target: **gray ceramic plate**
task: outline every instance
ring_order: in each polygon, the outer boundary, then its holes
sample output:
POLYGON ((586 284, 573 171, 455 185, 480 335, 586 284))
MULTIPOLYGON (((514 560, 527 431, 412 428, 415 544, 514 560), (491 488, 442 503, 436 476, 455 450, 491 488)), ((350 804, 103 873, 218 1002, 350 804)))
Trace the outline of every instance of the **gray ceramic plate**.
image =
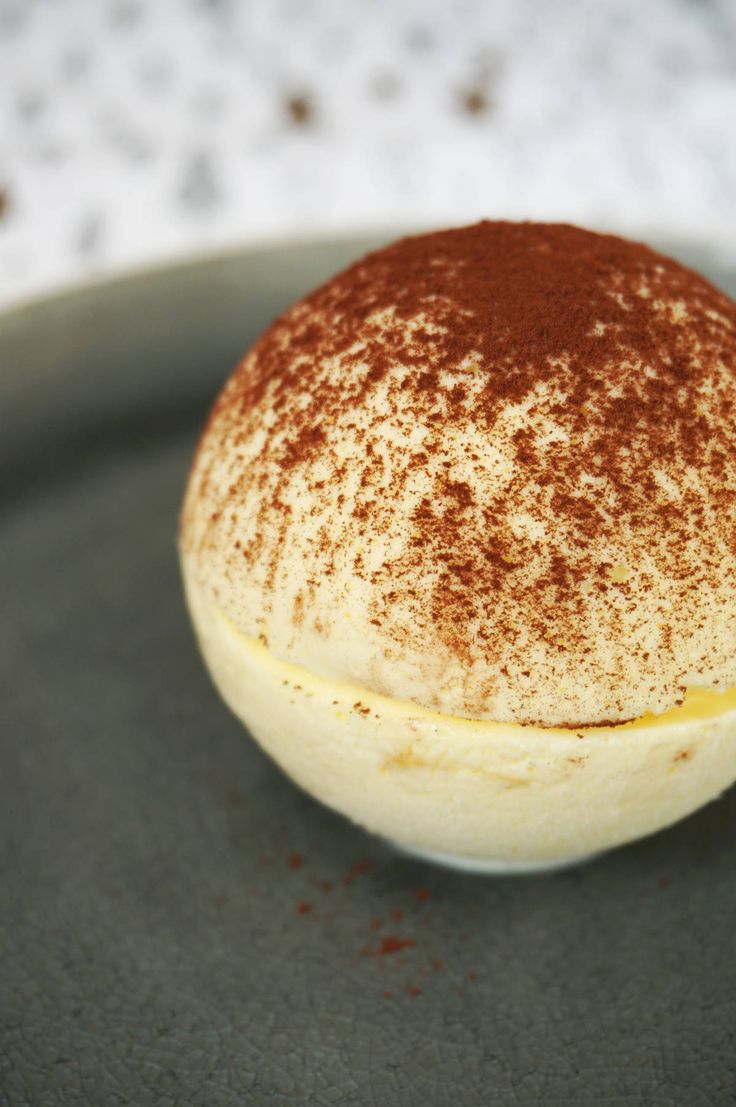
MULTIPOLYGON (((202 669, 183 608, 175 554, 175 517, 195 437, 209 403, 239 353, 280 308, 368 245, 354 242, 256 253, 145 274, 26 308, 0 320, 1 615, 2 873, 0 1103, 9 1106, 343 1105, 642 1104, 692 1106, 736 1103, 736 796, 734 792, 673 829, 575 870, 545 877, 497 879, 464 876, 403 859, 302 795, 267 761, 220 704, 202 669)), ((712 268, 706 256, 679 251, 733 292, 736 276, 712 268)))

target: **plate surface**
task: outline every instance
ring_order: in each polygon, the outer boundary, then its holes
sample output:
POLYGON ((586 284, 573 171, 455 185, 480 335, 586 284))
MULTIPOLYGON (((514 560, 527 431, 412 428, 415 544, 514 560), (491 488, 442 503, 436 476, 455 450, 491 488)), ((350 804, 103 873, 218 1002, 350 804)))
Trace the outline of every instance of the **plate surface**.
MULTIPOLYGON (((0 930, 0 1103, 36 1107, 303 1105, 414 1105, 571 1104, 732 1105, 736 1094, 736 791, 674 828, 572 871, 527 878, 485 878, 444 871, 400 856, 305 797, 269 763, 218 701, 198 657, 182 602, 175 552, 176 516, 191 453, 208 405, 239 354, 281 308, 371 244, 357 241, 248 254, 142 275, 35 305, 0 319, 0 578, 3 582, 0 663, 2 914, 0 930)), ((734 294, 736 274, 714 270, 703 252, 679 249, 678 253, 734 294)))

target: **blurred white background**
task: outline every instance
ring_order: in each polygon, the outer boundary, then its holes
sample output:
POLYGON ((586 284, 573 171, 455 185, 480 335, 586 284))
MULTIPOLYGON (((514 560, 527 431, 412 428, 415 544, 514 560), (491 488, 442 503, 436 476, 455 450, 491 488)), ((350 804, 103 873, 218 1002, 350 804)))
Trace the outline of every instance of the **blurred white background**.
POLYGON ((490 217, 566 219, 648 237, 701 239, 736 257, 736 2, 730 0, 214 0, 0 0, 0 304, 139 265, 267 240, 340 233, 354 229, 432 226, 490 217))

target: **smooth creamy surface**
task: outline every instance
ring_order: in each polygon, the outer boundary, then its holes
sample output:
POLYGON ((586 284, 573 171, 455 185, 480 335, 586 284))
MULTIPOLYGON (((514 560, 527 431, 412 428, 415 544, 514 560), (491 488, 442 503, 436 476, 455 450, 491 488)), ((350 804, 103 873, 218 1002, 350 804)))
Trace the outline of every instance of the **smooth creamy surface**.
POLYGON ((181 541, 199 585, 243 633, 264 639, 273 654, 331 680, 348 682, 452 716, 556 726, 618 722, 671 708, 693 686, 724 688, 736 685, 736 307, 698 276, 643 247, 573 228, 483 223, 477 227, 407 240, 365 259, 294 307, 262 336, 227 383, 202 439, 182 512, 181 541))
POLYGON ((410 848, 448 853, 473 860, 540 862, 572 859, 637 838, 674 822, 724 791, 736 777, 736 688, 723 693, 691 690, 683 707, 622 725, 580 730, 523 726, 452 717, 325 678, 274 658, 262 644, 241 634, 199 587, 183 559, 189 607, 206 662, 224 700, 289 776, 318 799, 364 826, 410 848))

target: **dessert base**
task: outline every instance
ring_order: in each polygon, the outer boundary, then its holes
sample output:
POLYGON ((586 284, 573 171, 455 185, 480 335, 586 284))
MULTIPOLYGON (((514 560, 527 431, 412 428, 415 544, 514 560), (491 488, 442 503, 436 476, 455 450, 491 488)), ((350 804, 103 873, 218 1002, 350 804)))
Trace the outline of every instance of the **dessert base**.
POLYGON ((725 692, 693 691, 680 708, 622 725, 572 729, 506 724, 448 716, 319 675, 275 657, 264 644, 243 635, 194 581, 183 559, 189 604, 205 660, 226 703, 283 771, 309 794, 369 831, 429 859, 469 871, 505 873, 543 871, 576 864, 587 857, 662 829, 718 796, 736 779, 736 688, 725 692))
POLYGON ((389 844, 399 852, 421 860, 458 871, 480 875, 521 876, 555 872, 587 863, 600 855, 595 853, 554 860, 513 860, 486 858, 472 858, 439 851, 419 849, 389 839, 389 844))

